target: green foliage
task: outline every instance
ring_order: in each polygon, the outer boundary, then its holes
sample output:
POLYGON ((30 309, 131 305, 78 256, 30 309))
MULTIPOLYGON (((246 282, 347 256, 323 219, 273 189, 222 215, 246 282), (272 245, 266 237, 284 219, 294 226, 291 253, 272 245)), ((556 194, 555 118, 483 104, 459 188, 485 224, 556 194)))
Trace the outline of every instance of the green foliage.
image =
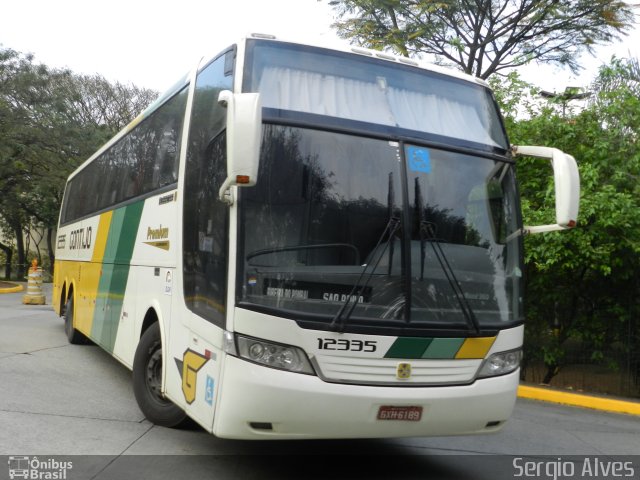
POLYGON ((618 0, 499 0, 329 0, 339 18, 334 24, 339 35, 360 45, 379 50, 390 48, 405 56, 426 54, 435 56, 436 62, 456 66, 466 72, 485 79, 496 73, 529 63, 533 60, 565 66, 575 72, 580 69, 578 58, 582 52, 593 52, 594 46, 611 42, 630 30, 634 21, 631 4, 618 0))
MULTIPOLYGON (((592 359, 602 358, 603 349, 615 342, 628 343, 628 322, 640 314, 640 232, 640 145, 637 138, 640 127, 640 81, 636 61, 613 59, 610 64, 602 67, 592 87, 592 97, 585 109, 562 116, 554 105, 536 104, 529 98, 527 105, 518 106, 516 99, 531 88, 514 75, 501 83, 494 79, 493 83, 498 87, 496 97, 504 106, 510 139, 513 144, 553 146, 573 155, 578 161, 581 180, 581 198, 578 228, 571 231, 530 236, 525 239, 525 257, 527 277, 527 338, 530 358, 542 358, 549 367, 548 380, 563 362, 563 345, 570 339, 577 339, 592 349, 592 359)), ((551 175, 541 175, 540 161, 519 158, 517 168, 520 187, 524 222, 532 225, 552 223, 554 215, 554 195, 551 175)))
POLYGON ((23 235, 29 225, 52 230, 57 223, 58 213, 67 176, 102 144, 130 121, 157 96, 157 92, 109 82, 99 76, 76 75, 67 70, 53 69, 35 62, 31 55, 24 55, 13 50, 0 48, 0 229, 5 235, 2 245, 16 244, 18 265, 27 263, 23 235))

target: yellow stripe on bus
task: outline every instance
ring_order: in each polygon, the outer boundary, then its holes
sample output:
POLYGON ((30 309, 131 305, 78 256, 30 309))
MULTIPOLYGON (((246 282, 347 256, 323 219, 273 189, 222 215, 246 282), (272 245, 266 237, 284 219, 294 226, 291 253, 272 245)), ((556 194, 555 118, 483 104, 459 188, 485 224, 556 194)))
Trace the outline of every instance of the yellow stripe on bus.
POLYGON ((109 211, 100 216, 94 248, 91 260, 90 262, 81 264, 81 274, 82 280, 80 283, 79 290, 76 294, 76 328, 89 337, 92 330, 97 294, 103 266, 102 264, 106 247, 113 212, 109 211))
POLYGON ((110 212, 103 213, 100 217, 97 236, 92 257, 92 262, 102 263, 107 242, 109 229, 112 217, 113 211, 108 211, 110 212))
POLYGON ((467 338, 455 356, 456 359, 483 359, 495 341, 496 337, 482 337, 480 338, 467 338))

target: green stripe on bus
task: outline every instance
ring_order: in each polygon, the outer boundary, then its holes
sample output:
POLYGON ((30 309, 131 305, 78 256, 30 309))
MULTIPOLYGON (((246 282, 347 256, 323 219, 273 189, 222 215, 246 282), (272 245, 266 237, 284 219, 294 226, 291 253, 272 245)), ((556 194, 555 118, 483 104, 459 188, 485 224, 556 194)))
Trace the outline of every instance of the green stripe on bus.
POLYGON ((421 358, 428 359, 453 359, 466 339, 460 338, 436 338, 423 354, 421 358))
POLYGON ((144 206, 144 202, 139 202, 126 207, 125 208, 125 217, 123 223, 119 242, 117 248, 115 263, 122 263, 128 266, 130 263, 134 248, 142 212, 144 206))
POLYGON ((102 273, 99 284, 91 336, 95 341, 109 352, 113 353, 120 318, 129 274, 131 260, 143 208, 145 202, 138 202, 114 211, 110 227, 103 262, 102 273))
POLYGON ((423 353, 427 350, 433 339, 429 338, 413 337, 398 337, 386 353, 384 358, 422 358, 423 353))
POLYGON ((398 337, 394 342, 386 353, 384 358, 410 359, 455 359, 456 357, 469 359, 484 358, 495 340, 495 337, 470 338, 456 338, 398 337), (459 352, 463 353, 465 346, 469 352, 464 352, 463 356, 458 356, 459 352))

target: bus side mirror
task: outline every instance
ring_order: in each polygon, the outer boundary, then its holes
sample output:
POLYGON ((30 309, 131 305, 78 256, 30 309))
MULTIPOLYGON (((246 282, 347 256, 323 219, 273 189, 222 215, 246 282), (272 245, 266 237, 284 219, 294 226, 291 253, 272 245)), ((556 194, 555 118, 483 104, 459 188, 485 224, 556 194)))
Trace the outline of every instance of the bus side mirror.
POLYGON ((554 175, 555 194, 556 224, 537 226, 524 226, 524 233, 539 233, 569 229, 576 226, 579 208, 580 182, 576 161, 573 157, 555 148, 531 146, 513 146, 514 154, 520 156, 529 156, 538 158, 551 159, 554 175))
POLYGON ((224 90, 219 93, 218 103, 227 108, 226 130, 227 154, 227 177, 220 188, 219 193, 219 198, 226 203, 233 204, 233 199, 230 188, 234 186, 254 186, 257 181, 262 129, 262 111, 259 93, 249 93, 235 94, 228 90, 224 90))

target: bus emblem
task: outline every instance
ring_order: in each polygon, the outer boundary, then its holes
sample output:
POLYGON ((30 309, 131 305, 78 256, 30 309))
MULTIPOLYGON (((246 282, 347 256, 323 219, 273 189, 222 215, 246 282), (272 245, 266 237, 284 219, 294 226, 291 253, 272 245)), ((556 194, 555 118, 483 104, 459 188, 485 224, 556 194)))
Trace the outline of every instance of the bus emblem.
POLYGON ((148 227, 146 241, 144 243, 148 245, 168 251, 170 247, 169 234, 169 228, 161 226, 160 224, 159 228, 154 228, 148 227))
POLYGON ((196 391, 197 373, 209 359, 209 358, 189 349, 187 349, 184 353, 182 361, 175 359, 182 379, 182 389, 185 399, 188 404, 192 404, 196 397, 196 391))
POLYGON ((399 363, 397 366, 396 373, 396 377, 399 379, 409 379, 411 376, 411 372, 412 368, 410 363, 399 363))

